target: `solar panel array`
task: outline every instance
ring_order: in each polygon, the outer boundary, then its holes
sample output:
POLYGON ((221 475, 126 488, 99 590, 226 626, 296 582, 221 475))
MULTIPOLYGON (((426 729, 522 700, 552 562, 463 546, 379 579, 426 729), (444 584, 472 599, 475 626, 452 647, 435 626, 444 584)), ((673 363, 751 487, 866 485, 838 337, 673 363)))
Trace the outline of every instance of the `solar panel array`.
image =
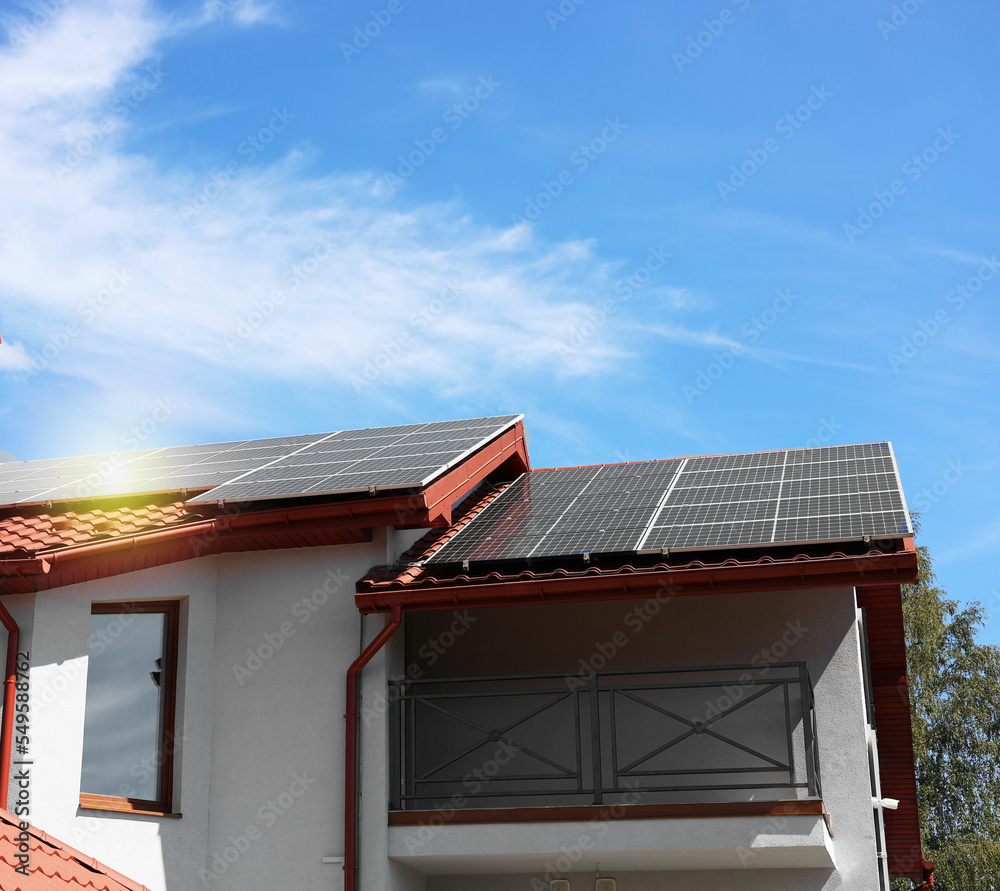
POLYGON ((361 491, 371 488, 406 488, 423 486, 520 420, 521 416, 501 417, 346 431, 330 435, 321 441, 242 475, 194 499, 192 503, 226 500, 251 500, 286 497, 294 495, 329 495, 361 491))
POLYGON ((433 563, 518 559, 578 554, 700 549, 858 539, 863 537, 888 538, 912 534, 895 460, 890 443, 800 449, 529 472, 520 477, 427 561, 433 563))
POLYGON ((0 463, 0 505, 21 505, 191 490, 210 490, 188 501, 196 504, 227 500, 251 500, 364 491, 370 488, 406 488, 425 484, 522 419, 520 415, 229 442, 145 450, 71 458, 0 463))

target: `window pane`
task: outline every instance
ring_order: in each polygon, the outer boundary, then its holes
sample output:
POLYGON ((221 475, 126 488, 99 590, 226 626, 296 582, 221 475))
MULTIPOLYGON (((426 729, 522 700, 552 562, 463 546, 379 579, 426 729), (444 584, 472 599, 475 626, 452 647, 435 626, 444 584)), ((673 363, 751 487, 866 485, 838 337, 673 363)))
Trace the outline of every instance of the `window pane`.
POLYGON ((166 669, 166 616, 161 613, 126 613, 96 614, 91 617, 90 653, 88 674, 81 791, 85 793, 160 801, 164 700, 163 681, 166 669))

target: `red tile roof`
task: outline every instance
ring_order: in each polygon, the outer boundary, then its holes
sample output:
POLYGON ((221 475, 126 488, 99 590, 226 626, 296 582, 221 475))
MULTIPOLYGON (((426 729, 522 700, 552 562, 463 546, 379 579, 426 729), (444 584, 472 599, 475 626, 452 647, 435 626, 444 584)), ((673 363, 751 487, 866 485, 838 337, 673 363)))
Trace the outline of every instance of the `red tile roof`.
POLYGON ((29 851, 28 877, 14 871, 19 864, 18 818, 0 809, 0 887, 5 891, 51 891, 69 888, 75 891, 150 891, 146 887, 101 864, 87 855, 30 826, 27 831, 29 851))
POLYGON ((180 501, 161 503, 152 502, 140 506, 47 513, 45 509, 28 507, 0 513, 0 554, 22 552, 26 555, 54 547, 79 544, 166 527, 197 518, 201 515, 180 501))

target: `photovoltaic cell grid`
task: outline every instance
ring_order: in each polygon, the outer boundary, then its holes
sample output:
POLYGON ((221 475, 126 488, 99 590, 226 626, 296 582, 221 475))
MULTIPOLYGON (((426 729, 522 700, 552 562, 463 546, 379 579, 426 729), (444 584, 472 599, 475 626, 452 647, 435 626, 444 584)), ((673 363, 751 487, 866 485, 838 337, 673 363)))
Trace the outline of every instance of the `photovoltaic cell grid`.
POLYGON ((29 461, 0 466, 0 504, 26 504, 145 494, 212 487, 237 475, 287 454, 291 450, 321 439, 330 434, 309 435, 135 451, 74 458, 29 461))
POLYGON ((438 563, 558 556, 588 552, 597 553, 699 549, 881 537, 886 538, 912 534, 890 443, 867 444, 690 458, 590 468, 574 468, 532 472, 519 478, 427 562, 438 563))
POLYGON ((210 490, 189 502, 204 503, 225 499, 251 500, 330 492, 317 484, 335 478, 338 492, 418 485, 433 478, 518 421, 522 416, 500 417, 240 441, 218 444, 196 445, 61 459, 0 463, 0 505, 28 504, 191 490, 210 490))
POLYGON ((411 488, 425 485, 516 423, 522 415, 346 431, 330 435, 318 443, 247 473, 193 499, 189 503, 203 503, 221 500, 254 500, 306 495, 329 495, 363 491, 371 488, 411 488))

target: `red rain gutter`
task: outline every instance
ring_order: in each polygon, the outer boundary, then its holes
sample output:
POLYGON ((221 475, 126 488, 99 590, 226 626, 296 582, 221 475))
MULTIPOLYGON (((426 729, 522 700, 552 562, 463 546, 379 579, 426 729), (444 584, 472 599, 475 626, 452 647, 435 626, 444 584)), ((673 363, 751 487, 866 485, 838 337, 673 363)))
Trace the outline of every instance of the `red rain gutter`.
POLYGON ((346 750, 345 806, 344 891, 357 891, 358 863, 358 843, 360 832, 358 741, 358 713, 360 677, 362 669, 383 646, 400 626, 402 622, 402 608, 396 604, 391 610, 391 619, 348 669, 347 677, 346 750))
POLYGON ((459 580, 434 586, 391 587, 379 590, 362 590, 355 594, 356 604, 361 612, 383 612, 396 605, 412 609, 426 609, 483 606, 538 602, 580 602, 594 599, 595 594, 607 600, 663 596, 753 592, 796 589, 809 586, 826 587, 909 583, 916 580, 916 554, 908 550, 896 553, 859 557, 837 557, 651 571, 590 573, 577 576, 559 575, 543 579, 521 578, 500 579, 462 584, 459 580))
POLYGON ((46 558, 29 558, 25 559, 0 560, 0 581, 5 577, 32 577, 49 573, 51 565, 46 558))
POLYGON ((114 555, 126 555, 139 550, 146 551, 192 539, 202 538, 206 544, 202 549, 192 547, 192 557, 215 553, 213 546, 220 540, 246 535, 267 534, 277 532, 293 533, 301 530, 296 521, 304 519, 310 521, 304 531, 318 519, 323 518, 327 528, 336 526, 357 527, 404 524, 403 516, 410 522, 427 522, 425 512, 412 508, 401 499, 374 499, 362 509, 355 503, 317 506, 305 509, 247 513, 241 516, 225 515, 206 520, 185 523, 163 529, 70 546, 43 552, 33 559, 0 560, 0 582, 6 577, 29 577, 43 575, 72 563, 84 566, 100 562, 114 555), (385 509, 387 505, 396 505, 391 511, 385 509))
POLYGON ((4 685, 2 725, 0 723, 0 792, 3 809, 7 810, 15 705, 15 697, 17 677, 17 656, 19 645, 19 627, 4 605, 0 602, 0 620, 8 632, 7 641, 6 667, 4 685))

